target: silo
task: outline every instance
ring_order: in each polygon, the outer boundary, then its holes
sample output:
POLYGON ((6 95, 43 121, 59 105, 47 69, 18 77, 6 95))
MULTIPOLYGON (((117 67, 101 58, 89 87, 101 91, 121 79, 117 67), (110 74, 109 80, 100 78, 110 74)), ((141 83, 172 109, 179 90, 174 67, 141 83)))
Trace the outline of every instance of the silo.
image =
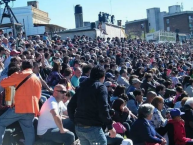
POLYGON ((76 28, 83 27, 83 13, 82 6, 78 5, 76 5, 75 8, 75 22, 76 28))

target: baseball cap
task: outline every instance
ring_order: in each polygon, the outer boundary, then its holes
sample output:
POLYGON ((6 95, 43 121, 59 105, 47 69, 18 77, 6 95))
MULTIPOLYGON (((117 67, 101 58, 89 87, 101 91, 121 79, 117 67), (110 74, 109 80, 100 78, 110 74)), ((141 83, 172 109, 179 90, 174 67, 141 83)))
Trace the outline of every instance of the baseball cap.
POLYGON ((143 82, 139 80, 140 79, 135 78, 132 80, 132 84, 141 83, 143 82))
POLYGON ((170 113, 171 117, 181 116, 182 115, 186 113, 182 112, 177 108, 175 109, 170 110, 170 113))
POLYGON ((115 87, 116 85, 109 81, 107 81, 103 84, 107 87, 112 86, 110 87, 115 87))
POLYGON ((10 55, 15 55, 20 54, 20 52, 16 50, 12 50, 10 53, 10 55))
POLYGON ((115 78, 115 76, 111 73, 106 73, 106 76, 104 77, 109 78, 115 78))

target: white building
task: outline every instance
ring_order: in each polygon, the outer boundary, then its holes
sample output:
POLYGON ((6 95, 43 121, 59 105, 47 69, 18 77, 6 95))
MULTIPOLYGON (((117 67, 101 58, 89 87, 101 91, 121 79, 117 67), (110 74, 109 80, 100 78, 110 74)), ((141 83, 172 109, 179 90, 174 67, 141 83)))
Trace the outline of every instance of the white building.
MULTIPOLYGON (((53 32, 63 30, 65 30, 65 28, 55 25, 53 25, 49 24, 50 20, 48 13, 40 10, 37 6, 37 8, 32 6, 33 5, 29 5, 29 6, 22 7, 12 8, 12 10, 20 24, 25 25, 26 36, 27 35, 31 35, 42 34, 46 31, 50 31, 47 29, 52 28, 53 32)), ((8 23, 10 23, 10 19, 8 18, 4 18, 3 20, 3 24, 8 23)), ((0 11, 0 17, 2 17, 3 11, 5 9, 1 8, 0 11)), ((37 3, 37 1, 33 1, 36 3, 37 3)), ((9 30, 6 31, 10 31, 10 28, 9 30)))

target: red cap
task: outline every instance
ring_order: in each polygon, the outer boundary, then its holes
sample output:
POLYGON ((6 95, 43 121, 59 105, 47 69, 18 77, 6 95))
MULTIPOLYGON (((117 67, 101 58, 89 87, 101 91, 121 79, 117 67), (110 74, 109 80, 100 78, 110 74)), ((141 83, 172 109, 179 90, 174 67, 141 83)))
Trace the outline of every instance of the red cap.
POLYGON ((15 55, 20 54, 20 52, 16 50, 12 50, 10 53, 10 55, 15 55))

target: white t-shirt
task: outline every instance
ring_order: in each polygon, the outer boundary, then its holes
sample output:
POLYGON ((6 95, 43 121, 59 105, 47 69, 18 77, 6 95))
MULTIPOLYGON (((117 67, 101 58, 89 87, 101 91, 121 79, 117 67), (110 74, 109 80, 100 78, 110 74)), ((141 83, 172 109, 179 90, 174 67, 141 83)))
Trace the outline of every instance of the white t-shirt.
POLYGON ((49 112, 53 109, 55 109, 57 114, 60 115, 62 115, 66 108, 63 103, 64 102, 60 101, 59 104, 53 96, 51 96, 43 105, 40 111, 40 116, 38 120, 37 135, 42 135, 46 133, 48 129, 53 128, 57 128, 57 126, 51 113, 49 112))

